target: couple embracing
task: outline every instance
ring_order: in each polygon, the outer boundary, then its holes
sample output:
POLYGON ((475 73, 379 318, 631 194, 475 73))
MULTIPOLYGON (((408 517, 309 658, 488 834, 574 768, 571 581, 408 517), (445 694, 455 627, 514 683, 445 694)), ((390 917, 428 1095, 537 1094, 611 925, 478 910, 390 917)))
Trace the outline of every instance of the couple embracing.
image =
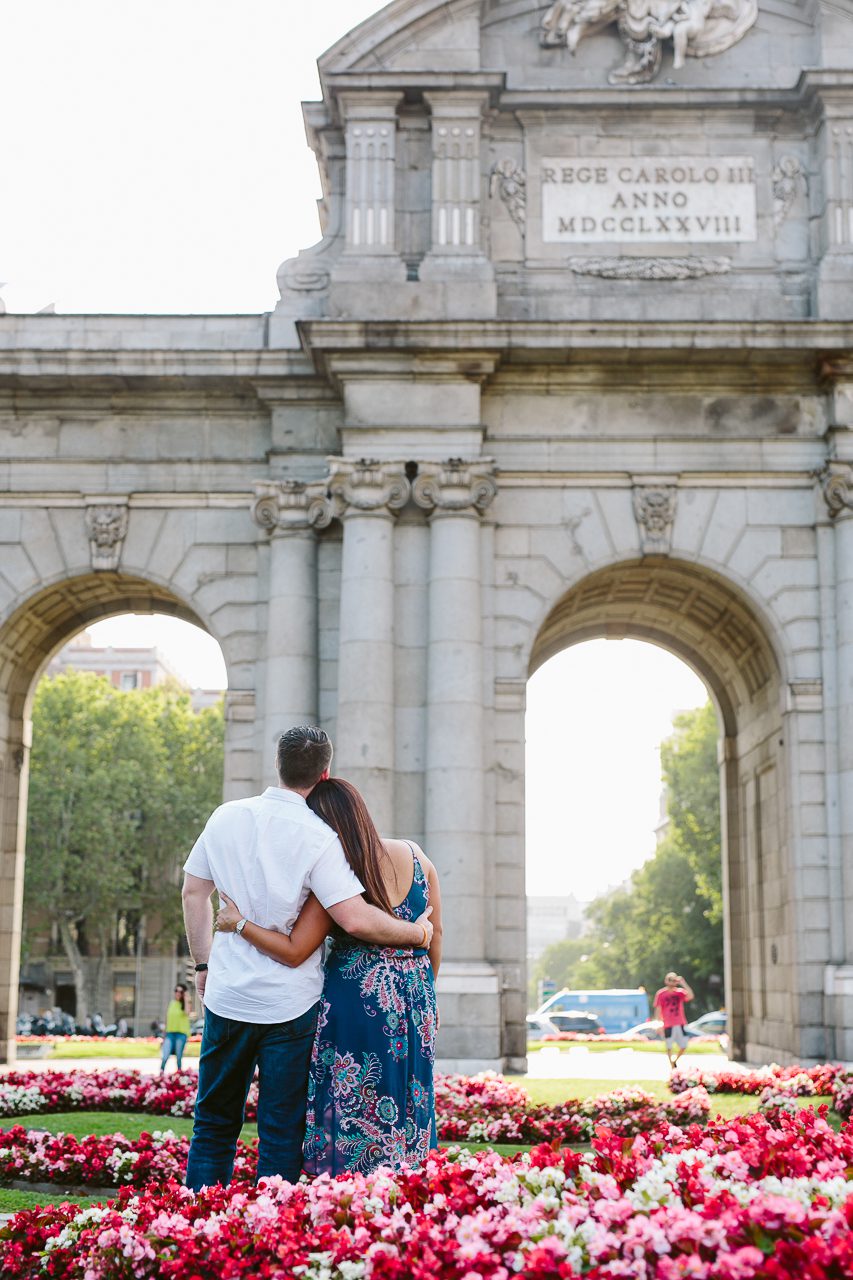
POLYGON ((302 1173, 366 1172, 380 1165, 422 1161, 436 1144, 433 1079, 437 1014, 434 984, 441 956, 440 896, 436 870, 416 844, 379 837, 362 797, 350 783, 329 776, 333 746, 323 729, 302 725, 282 735, 277 747, 278 784, 257 797, 226 803, 214 812, 186 861, 183 894, 185 925, 205 1015, 194 1129, 187 1169, 187 1185, 194 1189, 230 1181, 247 1092, 258 1068, 258 1178, 277 1174, 295 1182, 302 1173), (213 934, 213 891, 221 900, 213 934), (324 969, 322 949, 327 936, 331 941, 324 969))

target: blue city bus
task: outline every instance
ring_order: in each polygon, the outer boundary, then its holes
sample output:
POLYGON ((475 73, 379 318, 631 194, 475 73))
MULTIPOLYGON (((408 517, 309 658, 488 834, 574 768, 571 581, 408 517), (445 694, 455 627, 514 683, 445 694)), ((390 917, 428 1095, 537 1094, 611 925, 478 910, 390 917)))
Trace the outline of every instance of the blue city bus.
POLYGON ((546 1017, 553 1013, 573 1011, 577 1010, 595 1015, 607 1033, 623 1032, 650 1019, 650 1006, 648 993, 643 988, 635 989, 579 990, 564 989, 551 996, 536 1012, 546 1017))

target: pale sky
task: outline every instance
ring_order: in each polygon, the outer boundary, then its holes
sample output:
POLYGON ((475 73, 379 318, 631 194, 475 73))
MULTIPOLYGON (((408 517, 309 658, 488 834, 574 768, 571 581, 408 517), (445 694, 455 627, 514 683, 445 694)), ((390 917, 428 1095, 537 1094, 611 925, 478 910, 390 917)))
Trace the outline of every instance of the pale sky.
POLYGON ((0 282, 7 282, 1 294, 8 311, 36 311, 52 303, 62 312, 263 312, 275 306, 277 265, 320 237, 315 203, 320 191, 314 160, 305 141, 300 102, 320 98, 315 59, 354 25, 383 6, 372 0, 327 0, 308 6, 289 0, 0 0, 0 42, 4 52, 0 89, 0 183, 0 282))
MULTIPOLYGON (((0 36, 4 52, 0 100, 5 127, 0 132, 0 279, 8 311, 35 311, 53 303, 59 312, 262 312, 275 306, 277 265, 319 237, 315 204, 319 189, 314 160, 305 143, 300 101, 319 97, 315 58, 357 22, 382 7, 376 0, 330 0, 308 7, 284 0, 0 0, 0 36)), ((528 724, 528 806, 529 892, 591 896, 623 878, 652 851, 660 794, 658 742, 669 733, 672 711, 703 703, 706 690, 682 663, 650 645, 601 641, 574 647, 545 665, 530 682, 528 724)), ((129 625, 117 618, 92 627, 97 644, 158 644, 194 685, 223 688, 226 674, 215 642, 175 620, 141 617, 129 625)))

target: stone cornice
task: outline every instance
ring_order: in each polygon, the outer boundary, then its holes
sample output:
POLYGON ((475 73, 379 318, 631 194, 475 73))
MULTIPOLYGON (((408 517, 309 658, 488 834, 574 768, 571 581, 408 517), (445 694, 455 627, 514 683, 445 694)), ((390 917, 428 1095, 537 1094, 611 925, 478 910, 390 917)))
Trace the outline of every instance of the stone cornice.
POLYGON ((0 322, 0 384, 62 391, 71 386, 108 389, 117 382, 130 390, 144 386, 183 391, 195 386, 219 387, 232 392, 239 383, 265 401, 290 400, 297 389, 301 398, 326 399, 325 382, 345 378, 386 376, 429 380, 487 379, 499 366, 523 368, 534 352, 540 364, 569 368, 605 359, 614 376, 620 368, 649 362, 678 369, 741 367, 758 371, 762 365, 784 365, 788 384, 793 372, 815 388, 850 378, 853 361, 853 321, 712 322, 532 321, 379 321, 307 320, 299 323, 306 353, 268 349, 153 349, 123 344, 83 347, 84 338, 92 345, 96 335, 87 335, 83 316, 78 334, 65 316, 63 327, 45 347, 19 346, 0 322))
POLYGON ((742 352, 746 359, 756 350, 787 355, 803 348, 815 353, 837 351, 853 359, 853 321, 706 321, 544 321, 479 320, 413 321, 305 320, 299 326, 311 351, 459 351, 488 352, 537 349, 666 351, 678 348, 680 362, 685 351, 710 352, 742 352))
MULTIPOLYGON (((729 110, 733 108, 792 111, 808 108, 817 100, 853 95, 853 70, 809 68, 803 70, 796 83, 786 88, 772 87, 755 89, 666 85, 658 81, 645 85, 633 85, 630 89, 632 110, 665 111, 708 109, 729 110)), ((547 87, 508 90, 501 93, 498 102, 499 109, 517 112, 523 117, 523 112, 562 109, 573 113, 625 108, 625 86, 596 88, 585 87, 581 94, 575 89, 555 89, 547 87)))
POLYGON ((0 327, 0 377, 31 381, 120 379, 129 382, 136 379, 155 379, 176 381, 183 383, 218 380, 274 383, 283 379, 300 378, 311 381, 317 378, 311 364, 302 354, 262 348, 209 350, 149 349, 105 342, 103 346, 81 349, 74 342, 74 334, 70 332, 68 345, 31 346, 5 345, 0 327))

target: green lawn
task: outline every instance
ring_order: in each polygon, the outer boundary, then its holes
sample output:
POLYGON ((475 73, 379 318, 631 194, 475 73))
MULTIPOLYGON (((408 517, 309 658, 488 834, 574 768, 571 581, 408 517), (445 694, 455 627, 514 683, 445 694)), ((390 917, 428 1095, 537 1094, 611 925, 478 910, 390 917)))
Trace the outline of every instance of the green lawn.
MULTIPOLYGON (((544 1049, 556 1049, 561 1052, 567 1052, 575 1048, 582 1048, 592 1053, 614 1052, 627 1048, 637 1052, 646 1053, 665 1054, 664 1042, 649 1041, 627 1042, 568 1041, 527 1041, 527 1051, 532 1052, 544 1049)), ((718 1043, 691 1044, 687 1057, 693 1057, 699 1055, 719 1055, 724 1052, 718 1043)))
MULTIPOLYGON (((155 1059, 160 1057, 161 1051, 160 1045, 151 1043, 108 1038, 102 1041, 90 1042, 78 1042, 59 1039, 45 1056, 48 1060, 95 1059, 101 1058, 120 1059, 155 1059)), ((191 1042, 186 1045, 184 1052, 184 1059, 192 1058, 197 1059, 199 1055, 200 1042, 191 1042)), ((21 1057, 18 1062, 23 1066, 27 1060, 21 1057)), ((171 1058, 170 1070, 174 1068, 174 1058, 171 1058)))

